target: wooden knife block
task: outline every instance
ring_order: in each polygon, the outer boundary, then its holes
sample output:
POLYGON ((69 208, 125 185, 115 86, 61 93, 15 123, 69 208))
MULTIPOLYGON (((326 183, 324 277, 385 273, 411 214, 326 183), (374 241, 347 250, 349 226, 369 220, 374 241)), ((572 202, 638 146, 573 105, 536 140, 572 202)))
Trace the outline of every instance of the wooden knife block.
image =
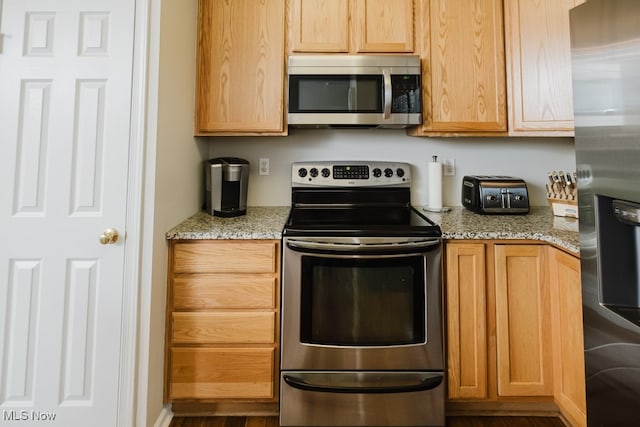
POLYGON ((548 203, 552 208, 555 216, 565 217, 569 217, 578 218, 578 211, 577 200, 568 200, 564 199, 548 198, 548 203))

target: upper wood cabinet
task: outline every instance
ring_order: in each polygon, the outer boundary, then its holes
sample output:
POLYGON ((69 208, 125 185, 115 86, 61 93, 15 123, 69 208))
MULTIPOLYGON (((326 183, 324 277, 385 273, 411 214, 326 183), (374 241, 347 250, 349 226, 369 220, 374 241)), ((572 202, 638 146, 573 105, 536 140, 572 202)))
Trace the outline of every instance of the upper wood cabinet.
POLYGON ((502 0, 422 0, 418 2, 417 15, 420 54, 422 58, 423 88, 423 125, 409 131, 410 135, 424 136, 445 134, 467 136, 476 134, 483 135, 505 135, 507 130, 506 90, 504 52, 503 13, 502 0))
POLYGON ((574 132, 572 94, 571 61, 569 26, 569 10, 586 0, 505 0, 505 17, 507 76, 509 99, 509 131, 510 135, 551 136, 573 136, 574 132))
POLYGON ((246 135, 255 134, 286 135, 284 115, 285 47, 285 0, 235 0, 231 1, 199 0, 198 27, 195 135, 246 135))
POLYGON ((414 53, 414 0, 289 0, 289 48, 290 52, 341 53, 414 53))
POLYGON ((289 28, 290 52, 310 52, 345 53, 349 52, 349 0, 289 0, 290 18, 289 28))

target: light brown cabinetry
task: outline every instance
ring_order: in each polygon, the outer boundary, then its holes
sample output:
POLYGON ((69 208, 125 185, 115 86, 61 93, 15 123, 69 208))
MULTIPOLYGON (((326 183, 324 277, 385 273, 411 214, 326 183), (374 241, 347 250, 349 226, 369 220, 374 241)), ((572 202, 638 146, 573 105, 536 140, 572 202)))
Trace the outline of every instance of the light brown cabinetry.
POLYGON ((409 131, 410 135, 423 136, 448 134, 453 135, 499 135, 507 132, 507 117, 502 0, 420 0, 417 17, 419 51, 422 59, 423 87, 423 125, 409 131))
POLYGON ((235 0, 231 1, 199 0, 198 27, 195 135, 286 135, 284 116, 285 46, 285 0, 235 0))
POLYGON ((445 270, 446 284, 446 309, 448 385, 448 399, 484 399, 488 398, 487 317, 487 282, 486 249, 484 243, 457 242, 446 244, 446 266, 445 270))
POLYGON ((170 241, 167 308, 165 400, 169 402, 197 401, 202 402, 247 401, 275 402, 277 398, 278 328, 279 320, 279 241, 271 240, 170 241))
POLYGON ((258 2, 251 0, 214 1, 199 0, 195 135, 286 135, 285 105, 286 53, 415 53, 421 56, 423 79, 423 124, 407 131, 415 136, 573 136, 573 115, 568 10, 585 0, 463 0, 266 0, 258 2))
POLYGON ((585 0, 482 0, 471 3, 464 0, 421 0, 417 6, 418 49, 423 59, 423 125, 409 131, 410 135, 495 136, 573 136, 574 129, 573 118, 570 39, 569 34, 569 10, 585 0))
POLYGON ((290 52, 341 53, 414 53, 414 0, 289 0, 289 48, 290 52))
POLYGON ((553 380, 551 344, 551 322, 550 287, 547 279, 548 269, 544 245, 529 244, 521 245, 499 244, 494 246, 495 260, 495 287, 497 388, 498 396, 553 396, 553 380))
POLYGON ((507 74, 509 101, 509 131, 510 135, 553 136, 574 136, 571 69, 571 60, 569 26, 569 10, 587 0, 505 0, 505 19, 507 74))
POLYGON ((449 400, 464 399, 497 400, 506 397, 553 396, 553 387, 551 348, 549 285, 546 279, 547 271, 545 252, 546 245, 528 244, 506 244, 490 241, 456 241, 446 243, 446 283, 449 386, 449 400))
POLYGON ((581 327, 582 323, 582 303, 580 265, 578 258, 555 248, 549 248, 550 252, 551 293, 552 297, 554 349, 554 392, 556 404, 560 407, 566 419, 575 427, 586 425, 585 368, 583 354, 583 332, 581 327))
POLYGON ((511 405, 518 410, 529 403, 528 410, 552 411, 557 408, 573 426, 586 426, 585 388, 579 258, 547 244, 526 241, 508 242, 496 240, 446 241, 445 250, 445 278, 448 378, 450 409, 498 410, 504 413, 511 405), (473 405, 481 402, 484 406, 473 405))

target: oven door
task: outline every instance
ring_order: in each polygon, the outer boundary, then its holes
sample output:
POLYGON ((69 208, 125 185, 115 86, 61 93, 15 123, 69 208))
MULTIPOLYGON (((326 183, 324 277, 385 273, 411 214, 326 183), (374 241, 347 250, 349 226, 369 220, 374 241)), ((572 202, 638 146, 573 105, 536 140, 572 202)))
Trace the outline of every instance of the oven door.
POLYGON ((283 264, 282 327, 282 346, 281 365, 283 370, 443 370, 442 323, 441 318, 440 239, 350 238, 297 238, 285 238, 283 264))

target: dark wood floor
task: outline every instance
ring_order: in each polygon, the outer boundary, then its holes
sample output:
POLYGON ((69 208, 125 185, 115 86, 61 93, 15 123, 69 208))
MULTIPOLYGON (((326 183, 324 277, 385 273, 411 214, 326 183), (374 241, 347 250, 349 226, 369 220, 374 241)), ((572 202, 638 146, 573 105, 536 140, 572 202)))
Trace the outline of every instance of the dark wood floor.
MULTIPOLYGON (((447 427, 565 427, 564 423, 558 418, 543 417, 447 417, 447 427)), ((175 417, 171 422, 170 427, 278 427, 278 417, 175 417)))

